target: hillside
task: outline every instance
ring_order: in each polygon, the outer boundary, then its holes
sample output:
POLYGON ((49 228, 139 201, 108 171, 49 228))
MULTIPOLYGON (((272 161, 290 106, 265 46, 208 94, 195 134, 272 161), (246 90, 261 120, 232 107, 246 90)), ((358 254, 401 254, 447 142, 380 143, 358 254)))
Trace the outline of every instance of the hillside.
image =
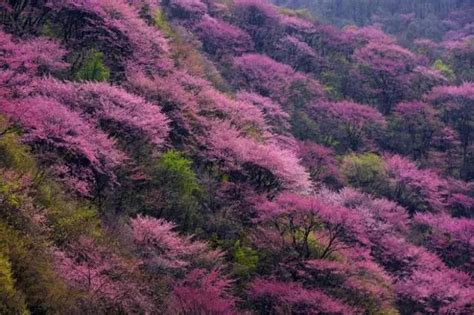
POLYGON ((375 26, 396 37, 399 43, 412 48, 418 40, 429 40, 437 43, 450 40, 456 37, 469 35, 473 35, 472 24, 473 9, 471 0, 420 0, 416 1, 410 0, 271 0, 275 4, 295 9, 306 10, 314 15, 318 20, 333 24, 340 27, 351 25, 364 26, 375 26))
MULTIPOLYGON (((277 7, 264 0, 8 0, 0 3, 0 314, 474 314, 474 54, 472 5, 467 1, 449 1, 450 7, 422 7, 449 26, 430 39, 417 34, 404 43, 405 22, 398 19, 378 25, 371 6, 366 20, 339 24, 331 12, 321 19, 318 12, 277 7), (399 26, 401 31, 386 33, 389 24, 399 26)), ((391 17, 423 19, 406 8, 416 1, 405 1, 391 17)), ((344 15, 368 1, 356 1, 336 18, 353 19, 344 15)), ((305 1, 277 2, 282 5, 312 9, 305 1)))

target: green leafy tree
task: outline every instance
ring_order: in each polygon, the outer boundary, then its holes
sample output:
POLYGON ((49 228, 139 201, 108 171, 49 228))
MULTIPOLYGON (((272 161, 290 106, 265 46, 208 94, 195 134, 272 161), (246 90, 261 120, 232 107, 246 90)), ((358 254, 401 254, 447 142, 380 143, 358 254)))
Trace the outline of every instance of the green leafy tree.
POLYGON ((184 230, 189 229, 196 221, 196 211, 198 204, 198 198, 201 190, 195 173, 192 168, 192 161, 186 158, 182 153, 175 150, 170 150, 162 155, 153 170, 154 183, 158 188, 161 198, 161 203, 160 208, 156 214, 159 217, 163 217, 174 220, 179 223, 184 230))
POLYGON ((70 291, 66 288, 65 284, 55 272, 44 241, 29 235, 23 235, 6 224, 0 220, 0 269, 0 276, 2 283, 0 286, 0 314, 28 314, 27 310, 23 309, 22 304, 22 293, 29 311, 33 314, 59 314, 69 313, 70 303, 73 299, 70 291), (15 300, 8 300, 9 305, 18 313, 10 312, 3 313, 2 307, 3 291, 4 288, 9 288, 10 293, 15 300))
POLYGON ((75 79, 81 81, 108 81, 110 77, 110 71, 108 67, 104 63, 104 54, 98 50, 92 49, 88 53, 81 65, 74 75, 75 79))
POLYGON ((175 35, 172 29, 167 20, 165 15, 162 10, 158 9, 156 9, 154 16, 154 23, 157 28, 161 30, 166 37, 171 38, 175 35))
POLYGON ((440 59, 438 59, 433 63, 432 68, 435 70, 439 71, 447 78, 451 81, 455 79, 456 77, 454 71, 446 64, 440 59))
POLYGON ((258 252, 250 247, 241 244, 240 240, 237 240, 234 245, 233 250, 233 257, 234 263, 233 270, 235 274, 242 278, 249 278, 251 274, 255 272, 257 269, 259 258, 258 252))
POLYGON ((354 154, 344 157, 342 165, 342 172, 350 186, 356 187, 368 192, 379 192, 385 182, 385 174, 383 164, 383 160, 377 155, 372 153, 358 154, 354 154))
POLYGON ((10 262, 4 254, 0 251, 0 314, 18 314, 25 315, 30 313, 27 310, 25 305, 24 298, 21 293, 16 290, 10 262))

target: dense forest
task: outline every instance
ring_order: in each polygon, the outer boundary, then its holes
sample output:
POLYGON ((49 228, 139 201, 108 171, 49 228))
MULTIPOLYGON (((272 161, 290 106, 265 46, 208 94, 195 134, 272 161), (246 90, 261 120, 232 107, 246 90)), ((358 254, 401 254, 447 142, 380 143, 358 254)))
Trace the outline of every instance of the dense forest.
POLYGON ((472 34, 472 20, 459 23, 460 14, 468 19, 474 14, 471 0, 353 0, 272 0, 275 4, 290 8, 308 11, 319 20, 342 27, 349 25, 366 26, 370 25, 379 27, 385 32, 396 36, 399 43, 405 46, 413 46, 415 39, 429 39, 439 43, 447 33, 450 32, 454 35, 464 27, 464 32, 472 34))
POLYGON ((276 0, 173 0, 0 0, 0 314, 178 314, 182 315, 253 314, 474 314, 474 6, 471 0, 276 0))

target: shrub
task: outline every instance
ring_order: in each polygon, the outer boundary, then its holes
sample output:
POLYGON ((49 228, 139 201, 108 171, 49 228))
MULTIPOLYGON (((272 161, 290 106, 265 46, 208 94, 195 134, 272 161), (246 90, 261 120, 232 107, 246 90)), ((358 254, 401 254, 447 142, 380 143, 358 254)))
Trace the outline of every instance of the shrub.
POLYGON ((173 219, 181 225, 181 228, 185 229, 196 223, 194 212, 197 206, 197 196, 200 191, 200 187, 195 172, 191 169, 192 161, 188 159, 180 152, 174 150, 170 150, 162 155, 154 167, 153 172, 153 180, 159 189, 162 196, 163 203, 161 207, 155 215, 169 219, 173 219))
POLYGON ((5 257, 1 251, 0 254, 0 313, 5 314, 27 314, 26 307, 22 294, 15 289, 15 283, 12 272, 11 265, 6 256, 5 257))
POLYGON ((250 247, 241 244, 240 240, 235 242, 232 255, 234 260, 234 265, 233 272, 240 277, 245 279, 249 277, 253 273, 257 270, 259 260, 259 256, 257 251, 256 251, 250 247))
POLYGON ((437 59, 433 64, 432 67, 433 69, 438 71, 441 72, 444 76, 450 80, 454 80, 456 77, 454 71, 448 66, 450 65, 445 64, 441 59, 437 59))
POLYGON ((88 53, 79 69, 75 72, 74 77, 76 80, 83 81, 108 81, 110 77, 110 71, 108 67, 104 63, 104 54, 98 50, 92 49, 88 53))
POLYGON ((383 160, 378 155, 371 153, 364 153, 366 154, 350 155, 345 157, 342 164, 342 172, 346 179, 349 185, 359 188, 369 192, 375 192, 379 191, 384 182, 385 178, 383 160))

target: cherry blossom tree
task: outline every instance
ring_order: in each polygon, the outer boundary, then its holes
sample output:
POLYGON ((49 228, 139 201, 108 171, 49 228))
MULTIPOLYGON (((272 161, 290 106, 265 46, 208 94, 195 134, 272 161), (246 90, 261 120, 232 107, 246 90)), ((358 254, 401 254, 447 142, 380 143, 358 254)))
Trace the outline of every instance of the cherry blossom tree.
POLYGON ((125 1, 61 1, 51 0, 46 3, 46 9, 54 16, 53 21, 58 23, 58 28, 62 37, 68 48, 75 51, 73 65, 80 65, 90 49, 96 49, 104 53, 105 64, 111 69, 111 81, 123 80, 128 69, 133 66, 134 70, 138 68, 152 72, 158 72, 169 71, 172 65, 169 55, 169 49, 168 44, 159 30, 149 25, 139 17, 139 12, 125 1))
POLYGON ((259 187, 265 190, 278 188, 282 187, 288 189, 298 191, 308 191, 310 186, 308 175, 302 166, 299 165, 299 161, 294 153, 288 150, 282 149, 272 143, 266 144, 260 143, 250 138, 242 136, 237 129, 231 127, 225 123, 214 122, 213 128, 206 138, 210 151, 209 155, 211 159, 223 162, 225 167, 229 169, 244 169, 252 181, 259 187))
POLYGON ((395 300, 395 296, 392 284, 392 278, 378 265, 372 260, 368 251, 360 248, 351 248, 341 252, 344 262, 331 260, 317 259, 309 260, 305 262, 304 267, 298 270, 298 281, 304 283, 308 286, 315 287, 328 293, 356 309, 363 309, 374 311, 378 310, 381 311, 393 308, 395 300), (373 281, 385 284, 382 286, 374 286, 373 281))
POLYGON ((240 98, 232 99, 207 85, 205 85, 199 90, 201 91, 195 96, 198 103, 200 115, 213 118, 216 117, 223 118, 231 122, 236 127, 251 134, 262 134, 267 128, 265 117, 260 108, 253 103, 240 98))
POLYGON ((469 30, 469 24, 468 22, 463 30, 449 34, 448 32, 440 46, 445 49, 445 56, 455 73, 459 82, 472 82, 473 78, 472 72, 469 69, 472 59, 471 57, 474 50, 474 45, 472 39, 472 31, 469 30))
POLYGON ((270 128, 273 133, 284 134, 288 133, 291 127, 289 121, 290 115, 282 110, 281 106, 273 101, 269 98, 264 97, 254 93, 246 92, 241 91, 237 95, 237 100, 252 104, 257 108, 260 109, 264 116, 266 123, 270 128))
POLYGON ((20 102, 10 103, 3 110, 14 119, 18 120, 21 125, 27 132, 24 137, 25 141, 33 145, 39 153, 44 152, 41 156, 44 162, 56 165, 55 170, 67 183, 75 185, 70 188, 86 195, 90 194, 94 183, 98 180, 101 174, 106 176, 113 181, 115 176, 113 170, 127 159, 124 153, 117 149, 115 141, 83 120, 78 114, 52 99, 37 96, 24 99, 20 102), (48 153, 57 154, 57 158, 48 161, 48 153))
POLYGON ((460 268, 468 272, 472 269, 473 259, 472 255, 474 243, 474 222, 472 219, 460 218, 453 218, 445 214, 440 215, 426 214, 417 214, 414 220, 421 228, 421 237, 425 246, 439 255, 448 266, 460 268))
POLYGON ((231 54, 239 55, 246 52, 251 51, 253 47, 253 43, 249 35, 240 29, 223 21, 212 18, 206 15, 196 26, 197 32, 203 43, 203 47, 205 51, 219 58, 222 55, 227 56, 231 54))
POLYGON ((26 94, 29 92, 31 82, 35 76, 57 71, 63 70, 68 66, 63 60, 66 51, 58 43, 44 38, 38 38, 21 41, 14 40, 11 35, 0 31, 0 53, 1 51, 0 64, 1 68, 0 75, 0 97, 15 97, 26 94))
POLYGON ((437 134, 435 134, 441 127, 441 123, 435 118, 436 112, 429 105, 419 102, 409 102, 398 104, 395 109, 392 118, 389 123, 388 134, 390 147, 398 153, 411 156, 415 160, 422 158, 427 158, 428 152, 433 146, 433 140, 437 134))
POLYGON ((189 237, 180 236, 177 232, 173 231, 175 229, 175 225, 162 219, 157 219, 144 216, 139 216, 132 220, 131 224, 133 239, 143 260, 149 267, 158 268, 180 271, 195 265, 215 265, 221 258, 219 252, 209 250, 206 243, 198 241, 194 241, 189 237))
POLYGON ((428 162, 429 167, 443 170, 446 174, 455 178, 460 178, 460 172, 462 164, 461 145, 457 132, 451 128, 446 126, 438 130, 434 135, 432 141, 434 151, 429 152, 429 158, 428 162))
POLYGON ((235 306, 236 300, 232 295, 230 291, 231 287, 231 281, 221 274, 220 270, 216 269, 209 272, 202 269, 194 269, 182 280, 175 284, 171 298, 169 309, 172 313, 212 314, 236 314, 235 306))
POLYGON ((271 279, 256 279, 251 284, 248 293, 252 299, 256 301, 258 307, 262 310, 268 310, 276 314, 298 313, 313 314, 350 314, 355 311, 348 306, 344 305, 341 301, 332 298, 317 289, 305 289, 299 283, 289 282, 283 282, 271 279))
POLYGON ((431 312, 443 314, 458 313, 468 313, 472 311, 472 302, 474 299, 474 295, 471 288, 471 278, 466 274, 447 269, 449 270, 429 270, 431 271, 415 270, 411 276, 397 284, 396 289, 399 295, 399 304, 402 312, 411 312, 415 311, 422 312, 431 312))
POLYGON ((273 226, 283 239, 289 237, 289 244, 299 257, 305 259, 311 256, 310 240, 314 233, 319 230, 321 224, 325 229, 321 232, 321 237, 324 243, 320 253, 318 253, 319 258, 326 258, 339 250, 346 248, 349 243, 365 243, 366 239, 360 217, 355 213, 346 208, 338 206, 332 206, 316 198, 288 193, 282 193, 276 197, 275 201, 268 201, 257 205, 258 215, 257 221, 273 226))
POLYGON ((245 54, 241 56, 234 58, 233 67, 237 72, 233 79, 235 84, 258 93, 265 97, 269 97, 284 104, 290 101, 297 104, 299 100, 307 102, 318 96, 322 96, 324 93, 318 82, 301 73, 294 71, 290 66, 276 62, 276 61, 266 56, 257 54, 245 54))
MULTIPOLYGON (((385 119, 378 111, 368 106, 346 101, 333 103, 321 101, 313 104, 311 115, 318 125, 320 134, 326 137, 332 137, 328 144, 336 143, 334 145, 341 151, 349 149, 353 150, 357 150, 362 147, 365 143, 376 137, 376 133, 385 127, 385 119)), ((370 143, 365 144, 370 146, 370 143)))
POLYGON ((318 196, 324 201, 333 205, 342 206, 357 212, 361 216, 362 224, 365 226, 369 240, 376 243, 380 240, 380 236, 384 234, 407 234, 409 223, 409 217, 406 210, 395 202, 382 198, 374 198, 373 196, 355 190, 351 188, 344 188, 338 192, 331 191, 327 189, 319 191, 318 196))
POLYGON ((389 178, 390 192, 391 197, 412 212, 417 211, 441 211, 446 205, 447 197, 449 193, 446 186, 447 182, 442 178, 437 175, 434 171, 418 169, 414 163, 397 155, 386 158, 385 163, 389 178))
POLYGON ((288 35, 279 40, 279 42, 277 45, 277 49, 274 54, 275 59, 290 65, 294 67, 297 71, 308 72, 314 71, 318 72, 320 67, 321 66, 317 64, 323 62, 320 57, 318 57, 316 52, 306 43, 302 41, 298 38, 294 36, 288 35))
MULTIPOLYGON (((29 84, 23 94, 28 93, 34 95, 19 101, 9 102, 1 110, 20 123, 28 132, 25 136, 25 140, 34 145, 35 149, 40 155, 43 162, 51 166, 54 172, 72 189, 84 195, 92 195, 94 189, 115 180, 115 169, 123 164, 127 158, 113 138, 120 138, 122 147, 133 140, 144 138, 157 147, 162 147, 168 132, 168 121, 157 106, 146 102, 138 96, 130 94, 122 89, 113 87, 105 83, 91 83, 75 84, 49 79, 37 80, 29 84)), ((30 67, 36 68, 33 62, 30 67)))
POLYGON ((112 134, 126 131, 131 140, 144 136, 148 138, 149 142, 159 147, 163 144, 168 133, 168 119, 162 114, 160 109, 157 105, 149 103, 140 97, 136 95, 128 93, 124 89, 112 86, 106 83, 85 83, 81 84, 77 83, 65 83, 48 79, 37 82, 37 92, 48 97, 54 98, 72 110, 82 113, 82 116, 88 121, 112 134))
POLYGON ((56 266, 61 275, 73 289, 79 290, 85 294, 79 302, 80 311, 92 311, 112 309, 118 312, 122 311, 129 312, 149 312, 153 310, 153 306, 145 293, 147 288, 145 284, 140 281, 139 274, 137 273, 138 261, 128 261, 114 253, 109 249, 97 244, 92 240, 88 239, 82 239, 75 244, 66 252, 57 250, 54 254, 56 266))
POLYGON ((416 63, 416 56, 411 52, 397 45, 373 41, 360 48, 356 49, 353 56, 360 66, 359 72, 360 78, 364 87, 364 96, 360 96, 378 107, 383 114, 387 114, 391 112, 394 105, 398 102, 406 98, 409 84, 411 72, 414 68, 416 63), (369 96, 368 99, 365 94, 369 96))
POLYGON ((470 83, 464 83, 463 85, 457 86, 443 86, 433 89, 426 97, 429 101, 439 109, 441 113, 441 119, 447 124, 457 131, 461 142, 462 158, 462 166, 461 173, 463 178, 469 180, 473 175, 471 167, 473 156, 473 136, 474 132, 472 127, 473 123, 473 115, 474 85, 470 83))
POLYGON ((309 35, 315 31, 316 27, 309 17, 305 17, 299 16, 292 14, 287 14, 286 15, 284 11, 279 17, 280 23, 285 29, 288 33, 293 34, 309 35))
POLYGON ((367 26, 365 27, 349 27, 345 30, 352 38, 352 39, 356 41, 358 47, 362 47, 367 44, 371 42, 375 42, 385 44, 395 44, 395 38, 385 33, 379 28, 371 26, 367 26))
POLYGON ((341 175, 338 168, 338 163, 333 151, 329 148, 307 141, 303 142, 300 142, 298 148, 298 155, 301 160, 301 164, 306 167, 309 171, 312 182, 320 182, 328 185, 337 187, 341 185, 342 181, 341 175))
POLYGON ((193 19, 197 19, 203 16, 207 11, 207 5, 200 0, 166 0, 163 4, 169 7, 173 16, 184 19, 189 18, 193 19))
POLYGON ((276 8, 266 1, 250 0, 237 0, 233 9, 233 17, 239 27, 249 33, 253 40, 257 51, 260 51, 268 49, 273 46, 276 38, 278 38, 280 33, 279 16, 276 8))
POLYGON ((263 55, 253 54, 246 54, 242 56, 234 59, 234 66, 241 74, 242 78, 239 79, 238 83, 240 86, 244 86, 248 85, 248 87, 264 96, 269 96, 274 97, 274 94, 281 93, 281 90, 288 86, 294 73, 293 69, 286 65, 277 62, 263 55))

